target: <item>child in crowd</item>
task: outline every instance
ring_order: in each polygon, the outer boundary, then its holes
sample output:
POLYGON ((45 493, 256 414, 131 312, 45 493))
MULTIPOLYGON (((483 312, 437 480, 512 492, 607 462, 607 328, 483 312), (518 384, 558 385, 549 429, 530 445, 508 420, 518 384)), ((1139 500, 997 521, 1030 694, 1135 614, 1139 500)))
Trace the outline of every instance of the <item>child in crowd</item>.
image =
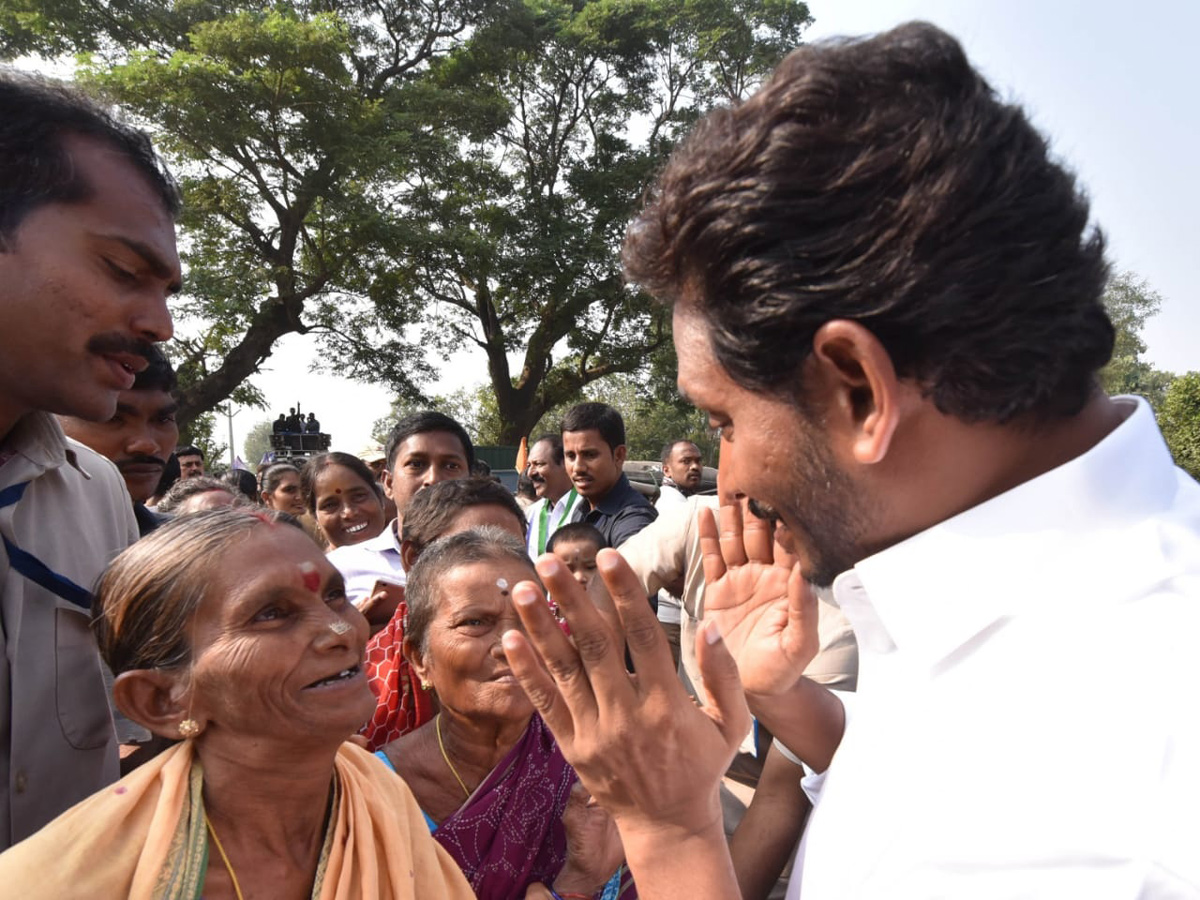
POLYGON ((552 534, 546 546, 546 551, 556 556, 570 571, 577 582, 587 590, 596 572, 596 557, 599 550, 607 545, 600 531, 587 522, 575 522, 561 527, 552 534))

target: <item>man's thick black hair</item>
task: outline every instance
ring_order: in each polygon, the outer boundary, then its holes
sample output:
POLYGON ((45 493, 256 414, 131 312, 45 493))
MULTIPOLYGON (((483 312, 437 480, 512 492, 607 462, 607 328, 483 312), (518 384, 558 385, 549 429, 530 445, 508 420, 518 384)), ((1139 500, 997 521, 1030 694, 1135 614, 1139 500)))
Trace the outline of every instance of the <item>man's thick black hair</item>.
POLYGON ((118 120, 74 87, 33 75, 0 68, 0 252, 4 252, 25 216, 37 207, 52 203, 78 203, 87 200, 93 187, 82 179, 65 146, 64 137, 75 135, 102 140, 121 153, 148 180, 173 218, 178 215, 181 204, 178 186, 154 151, 148 135, 118 120))
POLYGON ((175 452, 176 457, 195 456, 199 455, 202 460, 205 458, 203 450, 195 445, 185 445, 185 446, 177 448, 175 452))
POLYGON ((529 446, 531 450, 539 443, 546 442, 551 446, 553 459, 556 464, 561 466, 564 462, 564 454, 561 434, 545 433, 536 438, 529 446))
POLYGON ((389 434, 385 447, 385 452, 388 470, 392 469, 399 446, 413 435, 438 431, 450 433, 457 437, 462 445, 466 457, 468 472, 473 469, 475 461, 474 447, 465 429, 455 419, 436 411, 422 411, 406 416, 398 421, 389 434))
POLYGON ((626 443, 625 427, 621 414, 610 405, 598 402, 584 402, 571 407, 563 417, 560 430, 563 433, 596 430, 613 451, 626 443))
POLYGON ((899 377, 916 382, 941 412, 968 422, 1023 422, 1034 426, 1077 414, 1097 389, 1096 373, 1111 356, 1115 333, 1100 298, 1108 275, 1101 234, 1090 227, 1087 201, 1019 107, 1003 102, 969 62, 954 38, 926 23, 911 23, 867 39, 826 41, 801 47, 786 58, 763 88, 743 104, 713 111, 675 151, 643 212, 629 228, 624 255, 629 280, 703 318, 714 357, 730 378, 747 390, 786 395, 803 406, 805 387, 799 379, 819 328, 831 320, 850 320, 869 330, 885 348, 899 377))

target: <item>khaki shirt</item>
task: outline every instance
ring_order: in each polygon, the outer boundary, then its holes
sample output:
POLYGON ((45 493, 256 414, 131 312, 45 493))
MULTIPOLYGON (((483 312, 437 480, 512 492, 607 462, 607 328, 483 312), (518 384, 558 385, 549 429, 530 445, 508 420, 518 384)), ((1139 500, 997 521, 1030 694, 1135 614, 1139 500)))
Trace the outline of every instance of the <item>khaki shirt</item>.
MULTIPOLYGON (((718 500, 716 496, 692 496, 683 503, 663 510, 659 518, 630 538, 618 549, 642 582, 648 593, 653 593, 683 576, 681 636, 681 663, 690 689, 694 691, 700 686, 699 668, 695 652, 695 640, 703 614, 703 597, 705 585, 697 522, 698 510, 706 506, 717 512, 718 500)), ((818 589, 819 615, 818 633, 820 650, 803 674, 810 679, 833 689, 854 690, 857 682, 858 657, 857 644, 849 622, 834 602, 829 589, 818 589)))
MULTIPOLYGON (((16 571, 4 545, 0 543, 0 849, 27 837, 66 809, 120 777, 113 722, 96 642, 90 626, 90 613, 16 571)), ((0 507, 0 532, 4 539, 44 563, 49 569, 91 592, 109 560, 139 537, 130 498, 115 465, 82 445, 66 439, 53 415, 37 412, 23 417, 0 449, 7 459, 0 467, 0 493, 10 489, 10 499, 28 481, 19 501, 0 507)))

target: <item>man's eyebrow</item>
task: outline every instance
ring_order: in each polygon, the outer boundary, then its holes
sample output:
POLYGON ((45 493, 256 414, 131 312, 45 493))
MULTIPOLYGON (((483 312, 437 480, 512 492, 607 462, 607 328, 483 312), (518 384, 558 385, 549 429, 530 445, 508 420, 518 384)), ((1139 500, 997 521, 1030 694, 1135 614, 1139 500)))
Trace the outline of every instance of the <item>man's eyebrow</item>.
POLYGON ((182 287, 181 283, 174 275, 174 271, 153 248, 141 241, 118 234, 102 234, 101 238, 119 243, 125 246, 140 257, 157 277, 171 280, 167 287, 170 294, 178 293, 182 287))

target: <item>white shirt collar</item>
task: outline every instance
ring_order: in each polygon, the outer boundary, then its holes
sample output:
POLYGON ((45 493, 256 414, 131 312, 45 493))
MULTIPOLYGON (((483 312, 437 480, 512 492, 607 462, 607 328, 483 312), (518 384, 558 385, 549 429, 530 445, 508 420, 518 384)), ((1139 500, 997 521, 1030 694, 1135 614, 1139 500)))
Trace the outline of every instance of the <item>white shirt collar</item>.
POLYGON ((381 553, 391 551, 400 554, 400 544, 396 534, 396 520, 394 519, 388 522, 381 534, 361 542, 357 545, 363 549, 381 553))
POLYGON ((1139 588, 1140 567, 1094 565, 1094 559, 1095 535, 1109 528, 1128 534, 1129 524, 1170 505, 1179 481, 1148 404, 1139 398, 1119 398, 1126 420, 1081 456, 866 559, 834 580, 834 593, 865 651, 885 654, 897 648, 934 664, 991 625, 1051 596, 1086 605, 1088 594, 1102 585, 1106 594, 1139 588), (1128 580, 1128 586, 1114 585, 1114 580, 1128 580))

